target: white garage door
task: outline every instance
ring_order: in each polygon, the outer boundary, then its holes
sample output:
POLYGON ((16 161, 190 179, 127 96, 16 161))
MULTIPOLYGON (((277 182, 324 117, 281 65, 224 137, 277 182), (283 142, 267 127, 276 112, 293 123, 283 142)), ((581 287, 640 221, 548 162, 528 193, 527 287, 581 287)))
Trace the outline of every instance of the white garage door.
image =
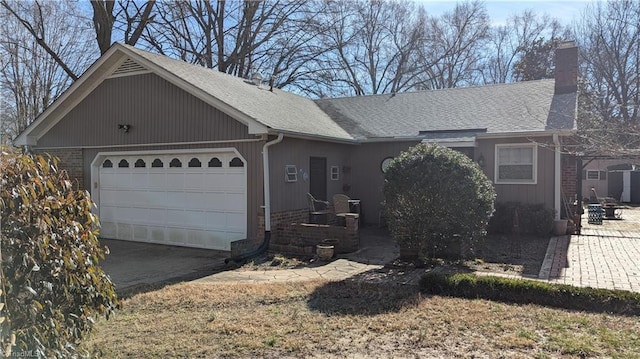
POLYGON ((168 154, 164 151, 155 153, 108 155, 99 155, 99 217, 101 225, 101 236, 107 238, 223 250, 229 250, 232 241, 246 238, 247 210, 246 165, 236 152, 213 152, 168 154))

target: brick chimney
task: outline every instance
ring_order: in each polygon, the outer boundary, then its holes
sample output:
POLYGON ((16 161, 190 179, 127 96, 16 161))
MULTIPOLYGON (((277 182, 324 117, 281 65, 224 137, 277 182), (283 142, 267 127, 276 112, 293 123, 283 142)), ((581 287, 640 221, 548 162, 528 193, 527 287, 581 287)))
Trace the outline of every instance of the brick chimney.
POLYGON ((575 92, 577 91, 578 67, 578 48, 576 45, 575 41, 567 41, 559 44, 555 53, 555 94, 561 94, 575 92))

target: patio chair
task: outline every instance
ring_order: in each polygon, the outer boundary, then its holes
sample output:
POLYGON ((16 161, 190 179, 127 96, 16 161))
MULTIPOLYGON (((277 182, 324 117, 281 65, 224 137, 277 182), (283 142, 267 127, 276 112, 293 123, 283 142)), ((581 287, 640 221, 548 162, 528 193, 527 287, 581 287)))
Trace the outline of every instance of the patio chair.
POLYGON ((326 224, 327 220, 327 217, 330 212, 328 209, 330 202, 326 201, 315 199, 311 193, 307 193, 308 206, 309 212, 309 223, 322 224, 326 224))
POLYGON ((349 202, 349 197, 343 194, 335 194, 333 197, 334 208, 335 216, 342 219, 338 222, 345 223, 346 214, 350 213, 349 202))

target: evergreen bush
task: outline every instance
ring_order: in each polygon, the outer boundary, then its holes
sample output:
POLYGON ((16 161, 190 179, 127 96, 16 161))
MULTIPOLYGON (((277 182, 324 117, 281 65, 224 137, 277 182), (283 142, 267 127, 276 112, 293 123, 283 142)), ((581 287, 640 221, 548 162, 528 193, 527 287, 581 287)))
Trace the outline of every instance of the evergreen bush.
POLYGON ((2 338, 6 339, 0 355, 26 357, 63 358, 76 356, 76 346, 85 335, 89 333, 98 316, 109 316, 116 308, 118 304, 114 286, 98 264, 104 257, 107 250, 98 243, 98 220, 91 211, 93 204, 87 192, 75 190, 66 173, 58 170, 57 159, 38 155, 24 155, 4 148, 0 160, 1 261, 2 291, 0 301, 2 323, 2 338))
POLYGON ((485 234, 489 219, 493 211, 493 205, 496 194, 491 182, 476 163, 460 152, 439 145, 419 144, 405 152, 392 161, 385 175, 384 191, 386 219, 393 237, 404 247, 416 250, 420 255, 434 257, 444 253, 451 257, 460 256, 461 252, 470 253, 475 241, 485 234))

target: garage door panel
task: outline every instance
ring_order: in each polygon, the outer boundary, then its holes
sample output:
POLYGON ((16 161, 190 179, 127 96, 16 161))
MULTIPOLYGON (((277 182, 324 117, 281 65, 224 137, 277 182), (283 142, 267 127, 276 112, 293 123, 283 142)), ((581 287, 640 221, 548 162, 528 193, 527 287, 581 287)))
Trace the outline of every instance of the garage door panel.
POLYGON ((133 240, 133 232, 132 225, 128 223, 124 223, 118 222, 116 226, 117 226, 116 233, 118 239, 127 240, 133 240))
POLYGON ((146 241, 149 235, 148 233, 149 229, 147 225, 133 225, 133 240, 140 241, 146 241))
POLYGON ((185 173, 184 178, 185 184, 184 188, 189 189, 201 190, 203 187, 204 178, 203 173, 200 169, 199 171, 195 172, 185 173))
POLYGON ((168 225, 173 226, 177 226, 182 227, 186 225, 189 220, 188 216, 188 212, 185 211, 180 209, 168 209, 166 210, 167 216, 167 221, 168 225))
POLYGON ((208 203, 208 209, 218 211, 223 211, 233 204, 227 202, 227 198, 225 193, 210 193, 206 195, 208 203))
POLYGON ((169 169, 169 171, 166 175, 166 185, 165 183, 166 188, 170 189, 174 189, 178 188, 183 189, 184 187, 184 174, 182 173, 171 173, 171 169, 169 169))
POLYGON ((115 238, 116 236, 116 224, 110 221, 102 221, 101 219, 100 224, 101 225, 100 230, 101 236, 108 238, 115 238))
POLYGON ((124 192, 125 196, 120 204, 124 206, 124 205, 135 206, 141 206, 145 207, 152 204, 152 194, 145 191, 138 191, 131 189, 124 192))
POLYGON ((210 173, 206 174, 206 176, 204 180, 203 187, 206 190, 216 190, 227 187, 227 186, 232 185, 237 178, 227 178, 229 177, 226 173, 222 172, 220 173, 210 173))
MULTIPOLYGON (((130 199, 131 193, 130 189, 118 190, 114 190, 107 192, 109 197, 108 196, 107 204, 113 206, 129 206, 131 203, 130 199)), ((104 198, 102 194, 101 192, 101 198, 104 198)))
POLYGON ((115 217, 115 212, 118 208, 106 205, 101 205, 100 213, 99 218, 100 222, 108 222, 112 221, 115 217))
POLYGON ((112 189, 102 189, 100 192, 100 203, 101 207, 110 205, 116 203, 114 196, 116 196, 117 191, 112 189))
POLYGON ((166 231, 166 235, 167 234, 165 238, 168 242, 168 244, 177 245, 183 245, 187 243, 186 238, 187 240, 187 234, 186 234, 184 229, 182 228, 176 228, 168 227, 166 231))
POLYGON ((145 211, 143 219, 145 221, 143 222, 153 225, 153 224, 162 225, 166 223, 167 219, 167 210, 163 208, 149 208, 145 211))
POLYGON ((166 240, 165 228, 163 224, 163 226, 159 226, 147 225, 148 231, 148 235, 149 235, 146 240, 147 242, 158 243, 164 243, 166 240))
POLYGON ((150 171, 149 174, 147 181, 148 185, 148 188, 160 188, 164 189, 166 185, 165 180, 165 175, 163 171, 150 171))
POLYGON ((149 190, 142 192, 140 192, 137 198, 141 199, 135 204, 138 206, 148 208, 166 208, 169 200, 167 199, 165 191, 157 190, 149 190))
POLYGON ((242 194, 225 194, 224 199, 225 197, 225 199, 224 203, 226 204, 225 209, 229 211, 243 211, 245 207, 244 200, 244 195, 242 194))
POLYGON ((188 192, 184 194, 187 203, 189 203, 189 207, 186 209, 191 209, 200 211, 201 210, 205 210, 209 209, 211 204, 208 198, 206 198, 204 194, 200 192, 188 192))
MULTIPOLYGON (((100 192, 99 199, 102 236, 119 239, 216 249, 229 250, 231 241, 246 238, 247 211, 246 206, 246 168, 228 168, 230 158, 238 157, 235 153, 204 152, 200 154, 156 154, 152 153, 118 156, 112 159, 113 168, 100 168, 100 192), (209 160, 214 157, 220 158, 223 167, 208 167, 209 160), (193 158, 198 158, 202 167, 187 167, 193 158), (178 158, 181 162, 182 167, 168 167, 174 158, 178 158), (130 168, 117 167, 121 159, 129 162, 130 168), (162 161, 162 167, 150 167, 154 161, 157 165, 162 161), (134 167, 137 162, 142 167, 134 167)), ((197 161, 192 161, 192 165, 197 165, 197 161)))
POLYGON ((209 221, 210 214, 206 212, 198 211, 183 211, 181 216, 183 225, 188 228, 195 228, 200 229, 211 228, 209 221))
POLYGON ((230 213, 228 214, 227 215, 227 221, 226 225, 227 227, 232 229, 239 230, 245 226, 245 222, 246 220, 244 214, 236 213, 238 214, 230 213))
POLYGON ((131 182, 129 187, 132 188, 138 188, 142 187, 147 188, 148 186, 148 174, 146 173, 135 173, 140 171, 137 171, 131 174, 131 182))
POLYGON ((156 201, 158 203, 162 203, 167 208, 174 208, 172 209, 178 208, 182 209, 190 205, 185 199, 185 192, 168 191, 164 194, 164 198, 157 198, 156 201))
POLYGON ((121 186, 120 176, 119 176, 115 173, 101 173, 100 182, 101 182, 101 186, 105 188, 119 188, 119 186, 121 186))

